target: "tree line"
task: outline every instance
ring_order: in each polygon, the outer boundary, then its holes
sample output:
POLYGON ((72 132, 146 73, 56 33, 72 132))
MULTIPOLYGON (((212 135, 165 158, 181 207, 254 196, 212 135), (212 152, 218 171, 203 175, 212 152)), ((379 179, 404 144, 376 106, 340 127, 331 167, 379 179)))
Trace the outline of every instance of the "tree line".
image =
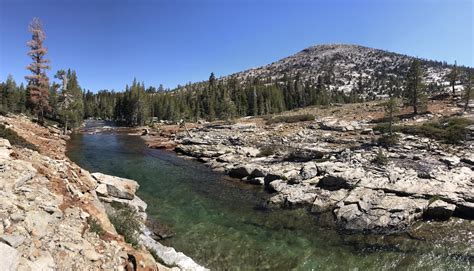
POLYGON ((152 118, 167 120, 182 120, 196 121, 202 119, 212 121, 217 119, 226 120, 236 117, 264 115, 278 113, 286 110, 313 105, 328 105, 332 103, 344 103, 361 101, 356 93, 348 95, 338 91, 330 91, 328 85, 320 78, 314 82, 304 82, 296 78, 288 78, 275 82, 271 82, 267 80, 253 80, 245 83, 233 78, 226 80, 217 80, 212 72, 208 81, 190 84, 172 91, 161 91, 151 87, 145 88, 144 82, 140 83, 136 80, 122 92, 116 92, 103 90, 95 94, 86 91, 84 98, 85 117, 111 119, 125 122, 130 125, 142 125, 146 123, 152 118))
MULTIPOLYGON (((313 105, 329 105, 333 103, 346 103, 361 102, 364 91, 364 84, 361 77, 356 87, 349 94, 330 87, 337 79, 329 72, 323 73, 315 79, 303 80, 299 74, 278 79, 262 78, 247 79, 242 81, 235 77, 219 79, 212 73, 207 81, 179 86, 171 91, 165 90, 161 84, 158 88, 147 87, 136 79, 121 92, 101 90, 96 93, 80 88, 77 73, 73 70, 58 70, 54 77, 55 81, 51 83, 46 73, 50 68, 49 61, 46 57, 47 50, 44 46, 45 35, 40 21, 36 18, 28 25, 33 38, 27 43, 30 49, 27 53, 33 61, 27 68, 31 73, 25 77, 27 85, 17 84, 10 75, 5 82, 0 83, 0 112, 29 113, 35 115, 39 122, 43 122, 45 117, 58 121, 65 129, 77 127, 86 118, 93 118, 119 121, 132 126, 148 124, 152 119, 167 120, 181 120, 196 121, 202 119, 212 121, 217 119, 226 120, 236 117, 266 115, 313 105)), ((402 99, 408 105, 412 106, 415 114, 426 112, 427 91, 431 88, 423 83, 423 72, 421 62, 415 59, 405 76, 405 80, 401 83, 396 76, 385 76, 383 84, 389 91, 391 99, 402 99)), ((454 91, 454 85, 461 75, 455 65, 448 77, 454 91)), ((473 96, 470 89, 471 79, 465 88, 467 100, 466 105, 473 96)), ((371 99, 375 97, 365 97, 371 99)))

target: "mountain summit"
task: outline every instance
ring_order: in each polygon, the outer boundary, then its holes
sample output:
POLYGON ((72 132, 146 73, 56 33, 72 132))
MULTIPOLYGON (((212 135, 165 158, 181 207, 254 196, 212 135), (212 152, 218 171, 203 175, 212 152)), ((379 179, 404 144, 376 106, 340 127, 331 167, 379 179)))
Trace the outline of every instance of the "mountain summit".
MULTIPOLYGON (((391 80, 402 83, 412 61, 418 58, 386 51, 357 45, 341 44, 323 44, 309 47, 293 55, 264 66, 236 73, 223 78, 235 77, 241 80, 247 80, 254 78, 277 80, 287 77, 294 78, 298 76, 304 81, 317 81, 319 76, 323 77, 332 90, 342 91, 346 93, 357 90, 364 93, 383 94, 387 93, 387 82, 391 80)), ((440 88, 445 84, 446 76, 453 67, 445 62, 419 59, 424 69, 424 81, 433 88, 440 88)))

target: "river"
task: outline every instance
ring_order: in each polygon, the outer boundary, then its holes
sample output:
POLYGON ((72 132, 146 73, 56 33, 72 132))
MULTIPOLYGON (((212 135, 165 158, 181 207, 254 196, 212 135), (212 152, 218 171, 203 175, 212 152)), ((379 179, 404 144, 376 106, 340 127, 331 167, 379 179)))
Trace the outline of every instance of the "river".
MULTIPOLYGON (((463 270, 472 268, 472 249, 461 242, 452 244, 461 247, 453 253, 452 247, 446 247, 445 242, 436 243, 411 239, 406 237, 360 236, 338 234, 337 231, 318 222, 316 217, 308 214, 303 210, 266 210, 260 207, 268 196, 260 187, 243 184, 212 171, 199 162, 180 158, 171 152, 151 149, 147 148, 140 137, 113 133, 84 134, 74 134, 68 144, 68 156, 82 167, 92 172, 101 172, 135 180, 141 185, 138 194, 148 205, 147 213, 171 228, 176 235, 164 242, 191 257, 200 264, 215 270, 412 270, 417 269, 430 270, 435 268, 463 270)), ((88 127, 104 123, 87 122, 88 127)))

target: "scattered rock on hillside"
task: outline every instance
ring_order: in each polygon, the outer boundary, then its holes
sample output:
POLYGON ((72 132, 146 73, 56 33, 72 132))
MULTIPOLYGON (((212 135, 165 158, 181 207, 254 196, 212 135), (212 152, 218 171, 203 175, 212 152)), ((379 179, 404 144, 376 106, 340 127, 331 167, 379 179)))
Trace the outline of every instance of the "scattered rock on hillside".
POLYGON ((1 257, 0 266, 0 270, 17 270, 18 264, 19 266, 20 257, 20 253, 15 249, 3 243, 0 243, 0 253, 1 257))

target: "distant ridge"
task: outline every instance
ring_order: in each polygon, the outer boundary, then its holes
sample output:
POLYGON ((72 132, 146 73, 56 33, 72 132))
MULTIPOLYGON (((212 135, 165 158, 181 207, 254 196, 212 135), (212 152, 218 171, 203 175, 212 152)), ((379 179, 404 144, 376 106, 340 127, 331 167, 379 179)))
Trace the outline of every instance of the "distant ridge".
MULTIPOLYGON (((255 78, 277 81, 285 76, 292 78, 298 76, 305 81, 317 81, 319 76, 325 76, 330 79, 329 88, 333 90, 342 91, 346 93, 362 89, 367 94, 384 94, 387 90, 387 81, 396 80, 401 86, 404 82, 404 77, 414 59, 419 59, 424 69, 424 81, 433 88, 443 88, 447 83, 445 78, 453 66, 440 61, 427 60, 374 48, 350 44, 323 44, 309 47, 295 54, 264 66, 253 68, 222 77, 221 80, 226 80, 232 77, 244 81, 255 78)), ((469 68, 461 67, 465 70, 469 68)))

